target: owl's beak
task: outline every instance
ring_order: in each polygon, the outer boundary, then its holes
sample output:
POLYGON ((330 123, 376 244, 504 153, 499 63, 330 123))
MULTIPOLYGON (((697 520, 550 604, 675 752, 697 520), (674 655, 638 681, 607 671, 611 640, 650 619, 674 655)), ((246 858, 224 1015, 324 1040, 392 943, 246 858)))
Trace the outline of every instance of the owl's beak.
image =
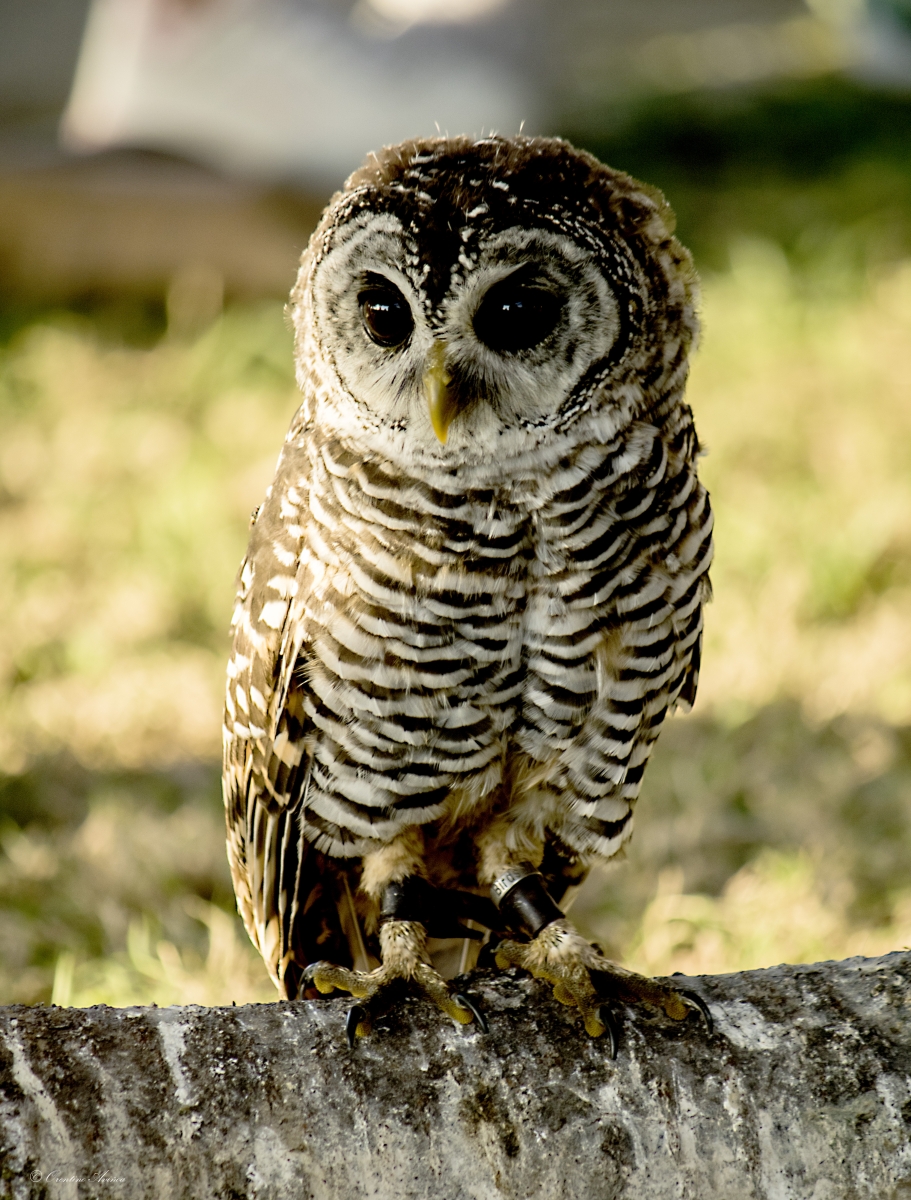
POLYGON ((428 355, 426 368, 423 377, 423 383, 432 427, 440 443, 446 444, 449 427, 457 411, 457 400, 450 388, 451 376, 445 365, 446 344, 436 339, 428 355))

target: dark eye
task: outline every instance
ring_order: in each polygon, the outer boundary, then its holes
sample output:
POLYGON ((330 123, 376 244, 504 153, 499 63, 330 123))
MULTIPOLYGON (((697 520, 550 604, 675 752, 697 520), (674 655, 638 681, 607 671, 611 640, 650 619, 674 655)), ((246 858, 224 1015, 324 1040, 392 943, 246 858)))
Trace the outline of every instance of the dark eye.
POLYGON ((559 297, 541 288, 507 279, 491 287, 475 315, 473 323, 477 338, 492 350, 500 352, 514 352, 534 347, 544 341, 557 325, 563 306, 559 297))
POLYGON ((358 298, 364 327, 372 340, 382 347, 397 347, 405 343, 411 335, 414 325, 411 309, 402 294, 391 283, 367 287, 359 293, 358 298))

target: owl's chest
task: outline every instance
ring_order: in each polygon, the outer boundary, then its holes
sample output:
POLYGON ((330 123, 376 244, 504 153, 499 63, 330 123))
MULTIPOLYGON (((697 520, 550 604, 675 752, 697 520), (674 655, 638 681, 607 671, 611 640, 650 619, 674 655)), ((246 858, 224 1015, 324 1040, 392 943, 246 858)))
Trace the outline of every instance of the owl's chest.
POLYGON ((320 654, 319 627, 331 629, 333 642, 342 642, 350 654, 368 658, 376 667, 375 677, 414 691, 445 682, 466 695, 484 693, 489 682, 500 695, 503 674, 518 674, 548 639, 549 623, 562 616, 566 607, 562 597, 588 578, 587 563, 574 563, 571 543, 566 545, 559 526, 542 515, 541 507, 510 496, 506 489, 479 489, 454 496, 432 491, 406 479, 382 490, 370 478, 328 479, 310 499, 315 521, 307 549, 318 578, 310 611, 316 618, 310 645, 320 654))

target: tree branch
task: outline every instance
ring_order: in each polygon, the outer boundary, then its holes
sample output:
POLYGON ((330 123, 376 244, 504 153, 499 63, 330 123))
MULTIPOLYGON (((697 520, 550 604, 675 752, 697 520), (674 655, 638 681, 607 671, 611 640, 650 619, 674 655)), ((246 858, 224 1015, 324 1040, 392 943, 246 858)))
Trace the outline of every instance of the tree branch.
POLYGON ((488 1015, 490 1034, 452 1024, 421 998, 407 999, 349 1051, 344 1034, 345 999, 232 1008, 78 1009, 12 1007, 0 1010, 0 1194, 8 1198, 124 1197, 157 1200, 241 1197, 298 1200, 488 1200, 577 1197, 589 1200, 746 1200, 754 1198, 909 1200, 911 1191, 911 952, 690 980, 712 1009, 716 1032, 709 1038, 694 1017, 682 1024, 624 1008, 618 1058, 611 1062, 605 1040, 586 1037, 574 1012, 557 1004, 543 985, 515 974, 477 973, 466 984, 488 1015))

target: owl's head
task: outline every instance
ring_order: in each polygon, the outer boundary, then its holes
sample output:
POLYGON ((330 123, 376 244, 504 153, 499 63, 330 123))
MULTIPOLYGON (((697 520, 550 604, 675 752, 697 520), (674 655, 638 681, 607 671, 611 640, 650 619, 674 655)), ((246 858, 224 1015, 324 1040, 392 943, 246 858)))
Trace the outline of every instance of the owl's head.
POLYGON ((561 438, 581 422, 607 438, 684 383, 688 350, 696 334, 695 279, 689 256, 672 236, 673 215, 660 194, 560 140, 519 137, 458 138, 409 141, 372 156, 333 199, 310 242, 292 298, 299 376, 313 418, 359 447, 452 467, 464 462, 495 461, 561 438))

